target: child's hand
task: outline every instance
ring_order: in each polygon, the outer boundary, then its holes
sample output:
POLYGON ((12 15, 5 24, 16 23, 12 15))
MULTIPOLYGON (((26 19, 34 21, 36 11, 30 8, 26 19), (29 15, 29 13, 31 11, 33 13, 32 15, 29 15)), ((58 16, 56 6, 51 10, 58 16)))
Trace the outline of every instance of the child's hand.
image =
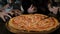
POLYGON ((28 13, 32 13, 36 12, 36 6, 35 8, 32 4, 28 9, 28 13))
POLYGON ((9 16, 8 13, 4 12, 0 12, 0 18, 2 18, 5 23, 7 18, 8 19, 7 17, 11 18, 10 14, 9 16), (5 18, 5 16, 6 16, 6 17, 5 18))
POLYGON ((51 7, 51 4, 49 4, 48 7, 50 12, 54 13, 52 14, 57 14, 58 10, 58 7, 51 7))

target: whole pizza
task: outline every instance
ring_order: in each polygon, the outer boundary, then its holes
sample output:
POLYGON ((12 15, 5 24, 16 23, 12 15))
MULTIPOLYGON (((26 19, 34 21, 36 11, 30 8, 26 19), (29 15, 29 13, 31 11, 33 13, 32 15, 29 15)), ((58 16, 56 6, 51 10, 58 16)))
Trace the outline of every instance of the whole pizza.
POLYGON ((26 32, 24 31, 29 32, 44 32, 42 33, 47 32, 51 32, 56 29, 59 25, 59 23, 57 19, 53 17, 49 17, 45 15, 41 14, 29 14, 27 15, 22 15, 15 17, 11 19, 10 20, 8 24, 7 25, 9 30, 14 33, 22 32, 26 32))

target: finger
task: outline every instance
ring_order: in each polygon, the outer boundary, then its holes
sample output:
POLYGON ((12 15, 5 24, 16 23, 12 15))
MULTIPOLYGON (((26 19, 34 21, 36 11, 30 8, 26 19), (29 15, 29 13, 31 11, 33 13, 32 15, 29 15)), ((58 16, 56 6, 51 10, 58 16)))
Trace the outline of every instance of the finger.
POLYGON ((12 18, 10 15, 6 14, 6 16, 9 16, 7 17, 12 18))
POLYGON ((33 5, 31 5, 30 8, 33 8, 33 5))
POLYGON ((23 13, 18 13, 18 15, 21 15, 23 13))
POLYGON ((50 3, 49 5, 48 3, 48 8, 52 8, 50 3))
POLYGON ((4 22, 6 21, 2 15, 1 17, 4 22))
POLYGON ((7 15, 9 18, 13 18, 11 16, 7 15))
POLYGON ((11 12, 7 13, 12 15, 15 14, 11 12))

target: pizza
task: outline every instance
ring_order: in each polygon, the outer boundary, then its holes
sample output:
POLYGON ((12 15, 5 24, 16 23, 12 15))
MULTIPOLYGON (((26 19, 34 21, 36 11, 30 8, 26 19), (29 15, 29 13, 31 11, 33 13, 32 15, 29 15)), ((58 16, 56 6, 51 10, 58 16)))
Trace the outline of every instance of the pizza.
POLYGON ((10 20, 8 24, 8 26, 10 30, 11 31, 18 32, 22 32, 20 31, 24 32, 25 31, 30 32, 34 31, 35 32, 43 32, 47 31, 45 32, 51 31, 55 29, 59 26, 59 23, 57 19, 53 17, 49 17, 45 15, 41 14, 29 14, 27 15, 22 15, 15 17, 11 19, 10 20))

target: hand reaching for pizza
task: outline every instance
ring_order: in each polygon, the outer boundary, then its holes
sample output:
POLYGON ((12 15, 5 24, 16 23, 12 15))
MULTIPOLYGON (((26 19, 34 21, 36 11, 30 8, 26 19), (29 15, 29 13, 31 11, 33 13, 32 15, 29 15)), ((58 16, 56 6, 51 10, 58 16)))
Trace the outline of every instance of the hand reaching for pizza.
POLYGON ((0 12, 0 18, 2 18, 5 23, 7 18, 7 17, 11 18, 10 14, 9 16, 7 12, 3 11, 4 12, 0 12))
POLYGON ((32 4, 28 9, 28 13, 32 13, 36 12, 36 6, 35 8, 32 4))
POLYGON ((49 11, 53 13, 53 14, 57 14, 58 10, 58 7, 51 7, 51 4, 48 4, 49 11))
POLYGON ((8 12, 7 12, 3 10, 1 10, 0 13, 0 18, 2 18, 5 23, 7 18, 8 21, 8 18, 12 18, 12 16, 14 17, 20 15, 21 13, 21 11, 17 10, 12 10, 8 12), (13 16, 13 15, 14 15, 15 16, 13 16))

